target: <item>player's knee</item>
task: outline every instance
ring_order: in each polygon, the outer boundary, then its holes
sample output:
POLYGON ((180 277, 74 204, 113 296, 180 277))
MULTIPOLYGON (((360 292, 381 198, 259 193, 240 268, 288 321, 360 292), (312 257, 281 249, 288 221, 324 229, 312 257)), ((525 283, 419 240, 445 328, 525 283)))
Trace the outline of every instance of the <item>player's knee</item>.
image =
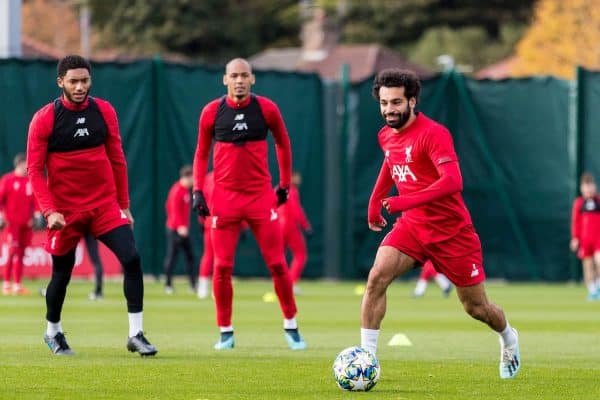
POLYGON ((128 257, 121 261, 125 275, 130 275, 141 274, 141 261, 138 251, 134 251, 128 257))
POLYGON ((466 301, 467 302, 463 302, 463 306, 466 312, 473 318, 482 321, 486 321, 487 317, 487 310, 485 304, 475 303, 470 302, 466 301))
POLYGON ((366 290, 372 293, 376 293, 385 292, 391 281, 388 275, 384 269, 375 267, 371 269, 368 278, 367 286, 366 290))
POLYGON ((281 262, 277 262, 269 264, 268 263, 268 267, 272 276, 282 276, 288 273, 288 269, 284 262, 279 261, 281 262))
POLYGON ((232 275, 233 269, 233 265, 224 264, 218 263, 214 264, 213 279, 216 281, 223 279, 229 279, 232 275))

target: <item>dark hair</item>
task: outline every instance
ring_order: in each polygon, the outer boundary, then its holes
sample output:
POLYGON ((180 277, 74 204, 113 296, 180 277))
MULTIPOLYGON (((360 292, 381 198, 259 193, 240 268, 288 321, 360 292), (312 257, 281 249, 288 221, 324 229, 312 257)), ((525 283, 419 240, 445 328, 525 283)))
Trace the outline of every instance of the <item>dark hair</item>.
POLYGON ((68 70, 72 69, 83 68, 87 69, 91 74, 91 66, 88 60, 78 55, 68 55, 58 61, 57 68, 57 75, 61 78, 65 76, 68 70))
POLYGON ((580 183, 583 184, 594 184, 595 182, 594 178, 592 174, 588 172, 583 172, 580 178, 580 183))
POLYGON ((382 87, 405 87, 405 96, 407 99, 414 98, 418 101, 418 97, 420 92, 420 81, 417 75, 413 71, 396 68, 388 68, 380 71, 375 77, 373 83, 372 94, 375 99, 379 101, 379 89, 382 87))
POLYGON ((188 177, 193 175, 193 171, 192 166, 188 165, 183 165, 185 166, 181 167, 179 172, 180 178, 184 177, 188 177))
POLYGON ((15 168, 19 163, 27 161, 26 160, 26 155, 23 153, 17 153, 14 158, 13 161, 15 168))

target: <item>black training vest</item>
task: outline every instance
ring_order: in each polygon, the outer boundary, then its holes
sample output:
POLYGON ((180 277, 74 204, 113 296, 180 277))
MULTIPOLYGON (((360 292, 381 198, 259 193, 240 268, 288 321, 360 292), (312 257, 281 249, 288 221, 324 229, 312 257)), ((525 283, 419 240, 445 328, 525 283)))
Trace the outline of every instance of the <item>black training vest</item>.
POLYGON ((248 141, 258 141, 266 139, 268 132, 268 127, 257 99, 253 94, 249 103, 246 107, 234 109, 228 106, 225 97, 222 98, 216 116, 214 126, 214 137, 216 141, 242 144, 248 141))
POLYGON ((70 110, 64 106, 60 99, 54 100, 54 127, 48 141, 48 152, 68 152, 96 147, 105 143, 108 133, 108 129, 97 103, 90 96, 88 99, 88 105, 85 109, 77 111, 70 110))
POLYGON ((593 198, 589 199, 584 199, 580 210, 581 213, 590 212, 600 212, 600 200, 597 196, 593 198))

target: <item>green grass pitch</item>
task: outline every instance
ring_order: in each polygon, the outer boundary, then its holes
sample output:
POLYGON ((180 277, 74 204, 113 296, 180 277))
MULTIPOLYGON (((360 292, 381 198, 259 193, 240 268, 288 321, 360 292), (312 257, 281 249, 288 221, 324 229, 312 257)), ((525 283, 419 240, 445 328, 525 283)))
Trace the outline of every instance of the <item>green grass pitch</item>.
MULTIPOLYGON (((164 295, 161 283, 146 281, 145 326, 147 336, 160 350, 155 358, 144 359, 126 351, 127 318, 120 282, 108 282, 103 301, 93 302, 86 298, 92 286, 90 282, 74 282, 70 285, 63 316, 63 326, 70 344, 77 354, 73 357, 54 357, 42 341, 45 308, 43 297, 0 297, 0 399, 208 399, 490 399, 600 399, 600 302, 586 302, 583 287, 560 285, 487 285, 489 297, 504 308, 512 324, 520 331, 522 367, 517 379, 505 381, 498 378, 499 347, 497 335, 465 314, 454 293, 446 300, 432 283, 424 299, 410 299, 412 283, 394 282, 388 293, 388 311, 383 324, 378 356, 382 367, 381 380, 370 393, 351 393, 338 390, 332 377, 331 365, 338 352, 346 347, 359 344, 359 319, 360 297, 354 294, 355 282, 302 282, 303 295, 297 297, 300 328, 309 346, 309 350, 297 352, 288 350, 283 336, 281 315, 277 303, 264 303, 263 294, 272 289, 270 281, 238 279, 235 283, 234 322, 237 348, 228 352, 216 352, 211 348, 218 336, 212 300, 201 301, 187 291, 183 281, 177 281, 175 296, 164 295), (395 333, 404 333, 414 345, 408 347, 391 347, 386 344, 395 333)), ((29 288, 40 288, 44 282, 25 282, 29 288)))

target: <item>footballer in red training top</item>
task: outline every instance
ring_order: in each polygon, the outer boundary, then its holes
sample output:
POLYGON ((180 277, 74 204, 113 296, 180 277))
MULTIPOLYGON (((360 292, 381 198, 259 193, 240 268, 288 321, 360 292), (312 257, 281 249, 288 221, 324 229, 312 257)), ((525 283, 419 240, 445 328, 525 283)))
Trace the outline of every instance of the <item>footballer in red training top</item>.
POLYGON ((521 367, 517 333, 509 324, 501 308, 488 301, 483 284, 485 277, 482 262, 481 245, 462 198, 462 179, 458 161, 450 134, 446 128, 416 110, 420 89, 420 81, 413 72, 397 69, 387 69, 380 72, 374 80, 373 91, 386 125, 379 131, 378 138, 384 159, 369 202, 368 223, 370 229, 380 231, 387 223, 381 214, 382 206, 391 214, 401 213, 392 229, 382 241, 369 275, 361 310, 361 346, 374 353, 377 347, 380 325, 385 313, 387 288, 392 281, 417 265, 431 259, 435 268, 446 275, 456 286, 458 295, 465 309, 472 317, 485 323, 500 335, 502 355, 499 366, 500 378, 513 378, 521 367), (394 184, 398 192, 397 196, 387 197, 394 184))
POLYGON ((27 168, 35 196, 48 223, 48 238, 46 249, 52 256, 52 276, 46 291, 47 320, 48 324, 44 340, 54 354, 74 354, 67 343, 62 327, 61 314, 67 288, 75 262, 75 252, 77 244, 84 235, 90 234, 102 241, 116 256, 122 265, 124 273, 124 293, 127 300, 129 328, 128 350, 148 356, 156 354, 157 350, 144 337, 142 323, 143 295, 143 279, 140 257, 137 251, 131 226, 133 219, 129 206, 127 167, 123 151, 116 112, 108 101, 88 96, 92 83, 90 63, 83 56, 69 55, 59 61, 57 67, 57 84, 62 90, 62 95, 36 112, 30 124, 27 149, 27 168))
POLYGON ((202 216, 211 215, 211 227, 215 259, 213 279, 213 286, 217 315, 217 321, 221 334, 220 339, 214 347, 219 350, 234 348, 233 326, 231 321, 233 292, 231 282, 235 251, 242 222, 247 222, 256 239, 265 262, 271 274, 284 318, 284 335, 289 347, 295 350, 303 349, 307 346, 299 333, 296 318, 296 305, 283 248, 283 241, 278 220, 277 207, 287 200, 291 176, 291 145, 284 122, 277 105, 268 98, 253 94, 250 90, 256 79, 250 65, 245 59, 235 58, 227 64, 223 80, 227 90, 227 95, 211 102, 204 107, 200 115, 198 140, 194 161, 194 181, 193 208, 202 216), (279 168, 280 181, 275 193, 271 187, 271 177, 268 167, 268 145, 267 138, 269 130, 273 135, 279 168), (214 184, 212 209, 209 209, 202 191, 207 170, 209 154, 214 140, 213 157, 214 184))

